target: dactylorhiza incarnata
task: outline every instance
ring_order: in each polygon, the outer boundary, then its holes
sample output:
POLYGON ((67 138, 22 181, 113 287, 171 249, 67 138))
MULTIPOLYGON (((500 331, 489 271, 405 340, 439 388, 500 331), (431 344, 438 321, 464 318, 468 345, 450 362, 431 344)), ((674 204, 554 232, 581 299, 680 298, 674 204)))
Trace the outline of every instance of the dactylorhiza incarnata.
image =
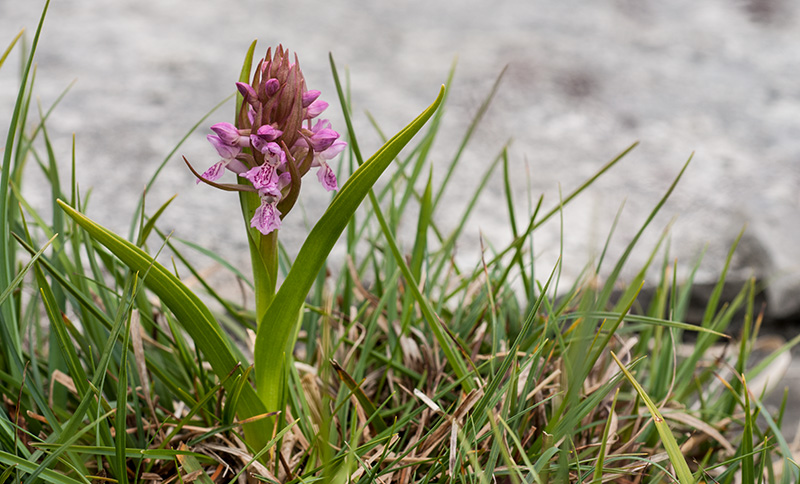
POLYGON ((328 163, 347 147, 327 119, 317 119, 329 104, 319 98, 320 91, 308 90, 296 56, 291 63, 288 52, 278 45, 273 56, 271 47, 258 64, 250 84, 237 82, 236 86, 243 98, 235 124, 223 122, 210 126, 213 133, 206 137, 222 158, 200 175, 190 166, 199 181, 226 190, 256 192, 261 201, 249 224, 265 235, 280 228, 281 221, 297 200, 301 178, 313 167, 322 186, 329 191, 338 189, 336 177, 328 163), (216 183, 226 169, 249 181, 251 185, 216 183))

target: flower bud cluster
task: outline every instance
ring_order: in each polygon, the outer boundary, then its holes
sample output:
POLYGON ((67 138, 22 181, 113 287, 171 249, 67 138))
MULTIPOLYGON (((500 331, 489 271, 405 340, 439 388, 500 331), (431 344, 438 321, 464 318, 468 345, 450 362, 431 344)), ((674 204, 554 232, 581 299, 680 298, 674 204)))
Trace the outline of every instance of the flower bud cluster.
POLYGON ((215 134, 206 136, 218 153, 221 159, 205 171, 197 180, 222 188, 233 189, 229 186, 214 183, 227 169, 248 180, 252 186, 241 186, 236 189, 256 192, 262 201, 251 220, 251 225, 265 235, 280 228, 281 221, 297 199, 301 179, 313 166, 321 184, 329 191, 338 189, 336 177, 328 163, 347 147, 327 119, 317 119, 329 104, 319 98, 320 91, 308 90, 296 56, 291 63, 288 52, 278 45, 273 56, 271 48, 259 63, 250 84, 237 82, 236 86, 243 99, 237 116, 236 125, 229 123, 217 123, 210 128, 215 134))

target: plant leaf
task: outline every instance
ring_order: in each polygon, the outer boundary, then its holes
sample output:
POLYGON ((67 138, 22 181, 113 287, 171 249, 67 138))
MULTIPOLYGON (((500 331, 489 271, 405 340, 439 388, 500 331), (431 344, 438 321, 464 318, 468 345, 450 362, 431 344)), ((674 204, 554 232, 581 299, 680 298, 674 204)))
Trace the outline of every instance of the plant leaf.
POLYGON ((298 320, 298 314, 311 287, 320 269, 351 217, 379 177, 403 148, 435 112, 442 100, 445 90, 443 85, 436 100, 414 120, 385 144, 369 159, 352 174, 323 215, 310 232, 284 282, 260 323, 254 351, 257 390, 268 411, 280 410, 286 346, 298 320))
MULTIPOLYGON (((230 347, 227 339, 210 311, 195 294, 188 289, 178 278, 140 249, 133 244, 94 222, 59 199, 60 207, 82 227, 99 243, 107 248, 132 270, 144 273, 150 269, 144 282, 147 287, 154 292, 175 315, 177 319, 190 335, 211 365, 215 373, 220 379, 224 379, 233 370, 235 374, 243 371, 230 347)), ((239 417, 245 419, 267 412, 250 385, 245 385, 239 398, 239 417)), ((265 426, 265 418, 244 425, 248 441, 259 450, 271 433, 265 426)), ((227 390, 233 390, 233 380, 229 378, 227 390)))

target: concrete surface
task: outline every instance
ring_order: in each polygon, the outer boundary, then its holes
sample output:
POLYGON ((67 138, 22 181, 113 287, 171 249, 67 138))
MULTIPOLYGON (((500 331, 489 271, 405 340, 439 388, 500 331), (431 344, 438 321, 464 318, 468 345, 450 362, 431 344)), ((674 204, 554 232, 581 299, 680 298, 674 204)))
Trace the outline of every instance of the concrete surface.
MULTIPOLYGON (((61 163, 68 164, 72 132, 77 133, 78 179, 83 190, 94 187, 89 216, 123 233, 142 187, 161 160, 196 121, 231 91, 248 43, 259 37, 259 53, 280 42, 298 53, 309 85, 336 106, 326 55, 332 51, 340 67, 348 66, 362 150, 369 154, 380 145, 362 110, 370 110, 388 134, 402 127, 433 99, 455 56, 460 58, 443 128, 433 155, 439 180, 474 112, 503 67, 510 66, 500 91, 465 156, 436 218, 447 227, 486 165, 510 137, 516 200, 525 207, 527 175, 535 194, 544 193, 546 208, 558 202, 558 183, 566 193, 637 139, 642 145, 564 212, 565 234, 564 277, 573 279, 591 256, 598 255, 619 205, 628 200, 610 248, 610 258, 620 253, 693 151, 694 162, 633 255, 627 276, 639 269, 661 231, 673 217, 671 252, 679 261, 679 277, 685 276, 704 244, 709 250, 697 280, 712 283, 737 232, 749 226, 731 278, 742 281, 751 273, 768 282, 769 315, 783 319, 783 329, 796 335, 800 296, 800 60, 800 4, 787 0, 631 1, 532 1, 276 2, 237 2, 122 0, 116 2, 61 0, 52 3, 39 48, 36 92, 46 108, 74 78, 78 81, 47 124, 61 163)), ((209 246, 244 267, 247 257, 235 196, 196 185, 178 157, 170 161, 147 199, 153 210, 176 192, 180 194, 163 221, 176 235, 209 246)), ((465 260, 475 260, 479 230, 499 245, 509 239, 500 177, 496 176, 479 204, 458 254, 465 260)), ((282 236, 291 251, 328 200, 322 189, 309 183, 303 194, 305 213, 297 208, 288 218, 282 236)), ((0 41, 7 43, 22 26, 33 32, 43 1, 0 2, 0 41)), ((16 90, 18 57, 15 53, 0 72, 0 120, 5 127, 16 90)), ((555 220, 537 234, 540 267, 550 268, 558 254, 559 226, 555 220)), ((202 168, 217 160, 201 129, 179 151, 202 168)), ((24 188, 31 202, 45 207, 47 196, 30 176, 24 188)), ((229 120, 234 108, 229 104, 207 123, 229 120)), ((328 113, 337 129, 345 131, 336 107, 328 113)))

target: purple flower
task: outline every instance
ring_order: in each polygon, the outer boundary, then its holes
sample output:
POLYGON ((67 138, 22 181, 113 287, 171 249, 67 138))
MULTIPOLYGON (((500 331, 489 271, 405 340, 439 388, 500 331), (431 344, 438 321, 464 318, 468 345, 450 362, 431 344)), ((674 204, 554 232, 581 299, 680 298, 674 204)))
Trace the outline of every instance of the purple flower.
POLYGON ((239 146, 227 143, 222 139, 218 136, 212 135, 207 135, 207 140, 214 146, 218 153, 223 159, 227 159, 234 158, 241 152, 241 148, 239 146))
POLYGON ((328 103, 320 99, 316 99, 308 105, 306 114, 304 119, 311 119, 315 118, 321 114, 329 105, 328 103))
POLYGON ((236 82, 236 86, 240 93, 248 103, 254 103, 258 101, 257 93, 250 85, 242 82, 236 82))
POLYGON ((248 144, 252 144, 255 149, 267 155, 267 150, 270 150, 269 145, 275 145, 279 151, 280 148, 274 141, 280 137, 284 133, 281 131, 276 129, 269 125, 263 125, 257 129, 256 134, 251 134, 248 140, 248 144))
POLYGON ((329 148, 339 137, 340 134, 330 128, 331 124, 327 119, 321 119, 309 130, 305 130, 307 140, 302 138, 297 140, 296 145, 304 147, 308 147, 310 143, 310 147, 316 152, 320 152, 329 148))
POLYGON ((274 141, 283 134, 283 132, 268 125, 263 125, 257 129, 256 135, 260 137, 266 141, 274 141))
POLYGON ((266 92, 268 96, 272 96, 279 90, 280 86, 280 82, 275 78, 271 78, 266 81, 264 86, 266 92))
POLYGON ((215 132, 219 139, 226 145, 233 146, 245 147, 249 146, 249 138, 246 136, 242 136, 232 123, 222 122, 211 126, 211 130, 215 132))
POLYGON ((262 203, 256 210, 251 222, 250 226, 259 230, 262 234, 266 235, 275 230, 279 229, 281 224, 280 213, 275 203, 265 203, 262 198, 262 203))
MULTIPOLYGON (((241 147, 227 144, 219 136, 211 135, 207 135, 207 139, 216 149, 222 159, 206 170, 201 176, 208 181, 214 181, 220 178, 224 172, 224 169, 227 168, 236 173, 242 173, 247 170, 247 166, 235 157, 241 153, 241 147)), ((201 179, 197 179, 195 183, 200 183, 201 179)))
POLYGON ((197 178, 217 188, 256 193, 261 202, 249 224, 265 235, 280 228, 282 218, 286 215, 277 209, 282 199, 281 210, 288 213, 297 199, 299 183, 292 184, 291 172, 303 177, 311 167, 317 168, 316 175, 323 187, 329 191, 338 189, 337 179, 328 162, 339 154, 346 146, 328 120, 318 118, 330 105, 320 98, 320 91, 307 89, 296 55, 292 57, 281 45, 274 49, 268 49, 265 57, 260 61, 251 82, 237 82, 236 86, 244 101, 238 107, 235 124, 223 122, 210 126, 214 134, 207 137, 222 158, 197 178), (251 183, 217 185, 213 182, 221 177, 227 168, 251 183))
POLYGON ((344 150, 347 143, 341 140, 336 140, 325 150, 321 152, 315 152, 311 167, 319 167, 316 174, 320 182, 327 191, 338 190, 338 186, 336 177, 332 170, 326 162, 332 159, 344 150))
POLYGON ((317 90, 309 90, 303 94, 302 99, 302 105, 304 109, 310 106, 321 94, 321 92, 317 90))
POLYGON ((274 142, 264 142, 261 138, 256 135, 251 135, 251 142, 256 150, 260 151, 264 156, 265 162, 277 167, 283 166, 286 161, 286 155, 280 146, 274 142))
MULTIPOLYGON (((258 188, 258 192, 262 202, 255 212, 250 225, 260 231, 264 236, 275 230, 279 230, 281 223, 281 214, 277 207, 278 202, 282 199, 282 189, 291 183, 291 176, 288 172, 282 174, 275 179, 273 183, 258 188)), ((257 182, 253 182, 254 186, 257 182)))

